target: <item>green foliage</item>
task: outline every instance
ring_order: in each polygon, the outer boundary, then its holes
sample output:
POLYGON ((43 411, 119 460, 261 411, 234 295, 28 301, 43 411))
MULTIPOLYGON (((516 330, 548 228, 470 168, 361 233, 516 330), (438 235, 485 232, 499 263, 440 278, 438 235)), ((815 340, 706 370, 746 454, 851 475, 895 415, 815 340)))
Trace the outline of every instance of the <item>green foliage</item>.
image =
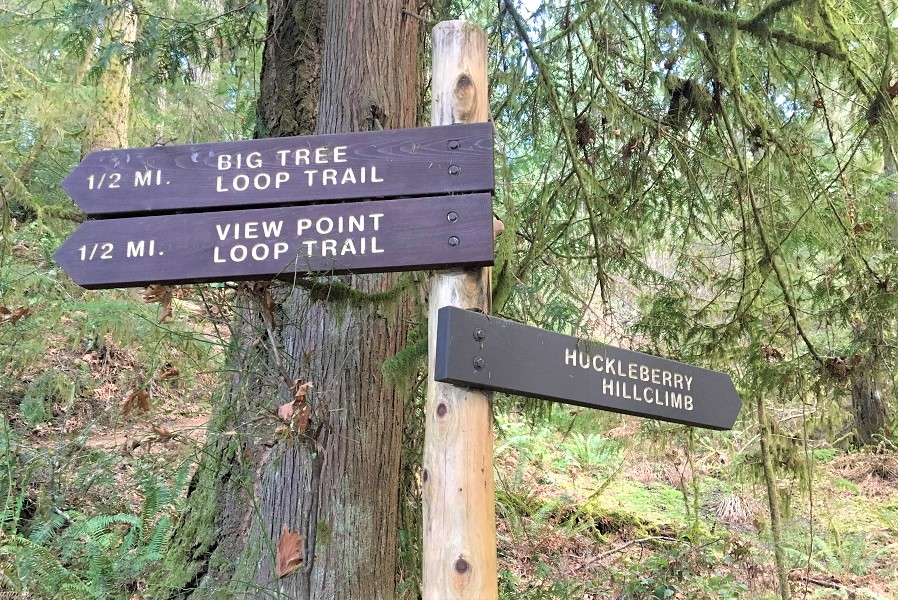
POLYGON ((113 513, 88 515, 76 509, 61 510, 57 505, 61 498, 42 492, 35 498, 38 483, 49 466, 11 431, 7 420, 0 423, 0 495, 4 499, 0 524, 0 552, 4 585, 10 589, 40 597, 85 598, 106 598, 129 597, 129 592, 163 556, 170 540, 173 515, 177 514, 183 501, 186 480, 192 464, 184 464, 169 485, 155 476, 144 476, 139 491, 143 499, 139 514, 113 513))
POLYGON ((734 574, 721 571, 734 561, 731 555, 721 556, 718 550, 709 545, 691 545, 680 542, 659 542, 660 548, 645 560, 631 564, 628 570, 618 575, 625 580, 620 597, 630 599, 653 598, 659 600, 676 597, 693 598, 740 598, 749 590, 745 583, 738 581, 734 574))
POLYGON ((75 394, 75 386, 65 375, 55 370, 49 370, 37 377, 27 388, 20 405, 20 410, 23 417, 30 426, 48 420, 52 414, 54 403, 64 405, 70 403, 75 394))

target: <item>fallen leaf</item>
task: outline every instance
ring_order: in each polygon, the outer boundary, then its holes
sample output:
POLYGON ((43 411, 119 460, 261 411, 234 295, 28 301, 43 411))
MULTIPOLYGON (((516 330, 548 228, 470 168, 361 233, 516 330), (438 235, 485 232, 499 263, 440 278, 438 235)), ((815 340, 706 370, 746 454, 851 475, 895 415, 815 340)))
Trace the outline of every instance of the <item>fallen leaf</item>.
POLYGON ((29 309, 25 307, 20 307, 14 311, 12 311, 6 307, 0 306, 0 324, 7 322, 14 325, 22 318, 31 316, 34 313, 29 309))
POLYGON ((311 415, 311 406, 306 402, 302 402, 298 408, 293 419, 295 430, 302 433, 307 428, 311 415))
POLYGON ((163 310, 159 320, 160 323, 171 317, 172 313, 172 292, 170 287, 159 284, 150 284, 142 293, 143 300, 147 303, 153 303, 158 302, 162 304, 163 310))
POLYGON ((291 401, 286 403, 279 406, 277 412, 279 418, 285 421, 290 421, 294 411, 294 403, 295 402, 291 401))
POLYGON ((153 426, 152 429, 154 433, 159 437, 157 441, 164 442, 172 438, 174 434, 166 428, 161 426, 153 426))
POLYGON ((149 412, 150 408, 149 403, 149 393, 144 390, 137 390, 131 389, 124 399, 118 402, 124 417, 128 417, 133 409, 137 407, 139 413, 144 413, 149 412))
POLYGON ((176 377, 180 373, 178 367, 171 367, 166 369, 160 374, 160 378, 176 377))
POLYGON ((303 383, 301 379, 296 379, 293 384, 292 389, 294 396, 294 402, 305 402, 307 398, 308 390, 314 387, 311 381, 303 383))
POLYGON ((294 572, 301 566, 303 561, 302 554, 303 549, 302 538, 298 531, 292 531, 284 524, 278 547, 276 557, 276 573, 278 578, 282 578, 289 574, 294 572))

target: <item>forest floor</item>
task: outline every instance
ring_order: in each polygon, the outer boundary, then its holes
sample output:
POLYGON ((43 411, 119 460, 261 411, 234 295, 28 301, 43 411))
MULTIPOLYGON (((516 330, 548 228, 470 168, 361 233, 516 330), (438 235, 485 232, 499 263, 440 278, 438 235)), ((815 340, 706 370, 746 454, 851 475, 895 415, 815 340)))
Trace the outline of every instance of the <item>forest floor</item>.
MULTIPOLYGON (((177 516, 191 468, 201 451, 221 380, 223 350, 227 344, 227 287, 186 288, 172 297, 172 317, 160 324, 165 303, 144 303, 139 291, 87 292, 73 287, 47 257, 57 242, 22 235, 0 273, 0 490, 7 497, 0 532, 0 597, 51 597, 28 572, 43 573, 27 556, 54 564, 53 573, 73 585, 89 581, 99 597, 141 597, 140 573, 120 569, 127 530, 115 524, 141 522, 148 569, 177 516), (128 586, 116 588, 115 577, 132 577, 128 586), (97 552, 109 558, 110 568, 96 560, 97 552)), ((731 432, 712 432, 559 405, 535 414, 516 399, 499 397, 496 404, 495 472, 500 588, 502 598, 777 598, 767 492, 760 467, 756 428, 746 419, 731 432)), ((782 545, 795 598, 898 599, 898 453, 889 443, 863 452, 827 443, 823 435, 808 434, 800 406, 773 410, 778 427, 778 495, 784 511, 782 545)))

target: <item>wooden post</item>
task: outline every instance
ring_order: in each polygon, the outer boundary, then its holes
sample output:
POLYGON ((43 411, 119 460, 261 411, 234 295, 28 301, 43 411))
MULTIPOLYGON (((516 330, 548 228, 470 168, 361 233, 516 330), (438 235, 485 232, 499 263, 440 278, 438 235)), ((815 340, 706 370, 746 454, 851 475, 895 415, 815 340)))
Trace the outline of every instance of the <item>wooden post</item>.
MULTIPOLYGON (((492 443, 492 399, 489 393, 433 381, 438 309, 444 305, 491 312, 491 269, 485 268, 437 272, 432 278, 429 299, 429 347, 425 442, 422 474, 423 494, 423 596, 425 600, 474 599, 485 600, 497 598, 497 568, 492 443)), ((433 29, 432 126, 488 121, 487 46, 485 32, 473 23, 458 20, 441 22, 433 29)))

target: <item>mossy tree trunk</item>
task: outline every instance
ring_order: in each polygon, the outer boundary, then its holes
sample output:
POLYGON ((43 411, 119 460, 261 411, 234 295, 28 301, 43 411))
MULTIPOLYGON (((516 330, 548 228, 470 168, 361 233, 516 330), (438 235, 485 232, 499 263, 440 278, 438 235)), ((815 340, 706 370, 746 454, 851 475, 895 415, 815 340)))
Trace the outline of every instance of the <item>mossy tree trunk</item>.
MULTIPOLYGON (((404 407, 409 391, 388 386, 381 375, 381 365, 403 347, 416 317, 410 276, 385 274, 334 278, 297 278, 286 283, 243 285, 236 306, 229 365, 230 379, 209 428, 209 443, 191 486, 187 510, 167 558, 166 581, 157 582, 172 597, 261 597, 366 599, 395 597, 398 549, 400 460, 404 407), (284 428, 273 412, 292 397, 291 384, 296 379, 313 382, 310 423, 303 432, 284 428), (297 571, 279 579, 274 561, 284 528, 302 535, 302 563, 297 571)), ((419 21, 405 12, 417 13, 416 3, 399 0, 270 0, 259 106, 261 136, 277 136, 414 127, 418 118, 419 21)))
POLYGON ((128 128, 130 112, 132 61, 129 55, 137 36, 137 17, 130 2, 124 2, 110 13, 104 25, 102 37, 104 45, 119 45, 119 51, 112 53, 101 75, 97 86, 98 104, 89 121, 86 136, 82 145, 82 153, 86 155, 95 150, 128 147, 128 128))

